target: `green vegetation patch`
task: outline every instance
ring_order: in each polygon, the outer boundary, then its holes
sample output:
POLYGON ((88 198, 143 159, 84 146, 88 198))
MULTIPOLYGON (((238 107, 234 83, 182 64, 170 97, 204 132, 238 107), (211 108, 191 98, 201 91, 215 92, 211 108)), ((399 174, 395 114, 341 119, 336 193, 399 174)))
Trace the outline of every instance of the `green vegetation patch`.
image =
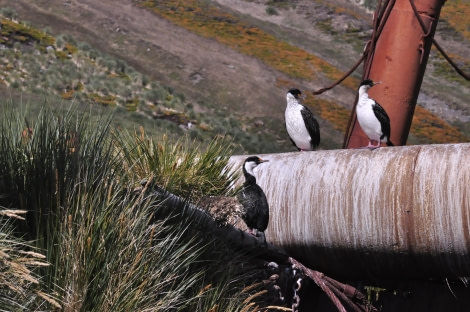
POLYGON ((92 93, 87 95, 91 101, 104 105, 114 105, 116 104, 115 99, 116 101, 116 97, 112 95, 100 95, 96 93, 92 93))
POLYGON ((8 46, 13 46, 14 42, 23 42, 32 41, 38 43, 40 46, 45 47, 55 44, 55 38, 43 32, 31 27, 25 25, 5 18, 0 19, 1 28, 0 32, 2 36, 0 39, 0 43, 6 44, 8 46))
MULTIPOLYGON (((434 73, 440 77, 443 77, 445 80, 459 83, 463 85, 469 84, 467 80, 456 72, 456 71, 449 63, 442 54, 437 52, 437 50, 433 45, 432 51, 435 52, 435 56, 432 60, 432 64, 434 68, 434 73)), ((446 53, 457 65, 463 72, 469 74, 470 72, 470 59, 461 56, 453 53, 446 53)))
POLYGON ((456 0, 450 0, 446 1, 442 8, 441 13, 441 18, 446 20, 450 25, 460 33, 468 40, 470 40, 470 18, 469 20, 470 12, 470 4, 468 1, 456 0))
POLYGON ((422 143, 454 143, 467 142, 468 138, 458 129, 450 125, 442 119, 423 108, 419 106, 416 106, 412 123, 411 134, 421 138, 424 142, 422 143))

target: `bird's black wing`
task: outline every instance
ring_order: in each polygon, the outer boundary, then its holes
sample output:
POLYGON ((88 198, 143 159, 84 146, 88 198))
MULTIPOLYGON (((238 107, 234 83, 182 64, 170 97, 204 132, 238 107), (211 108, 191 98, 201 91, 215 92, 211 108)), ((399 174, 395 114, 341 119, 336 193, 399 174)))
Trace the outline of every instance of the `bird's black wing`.
POLYGON ((389 117, 384 109, 379 103, 375 102, 375 103, 376 104, 372 105, 373 111, 375 115, 379 121, 381 125, 383 137, 382 135, 381 139, 382 138, 386 136, 389 140, 390 138, 390 131, 391 133, 390 121, 389 117))
POLYGON ((245 185, 239 194, 238 198, 240 203, 244 206, 244 212, 242 216, 243 219, 249 228, 253 228, 259 231, 263 232, 266 230, 269 220, 269 206, 265 195, 263 191, 259 186, 255 184, 245 185))
POLYGON ((311 144, 313 148, 316 148, 320 143, 320 132, 319 125, 317 121, 314 117, 312 113, 307 107, 303 106, 302 111, 301 109, 301 114, 303 118, 308 132, 311 138, 311 144))
POLYGON ((258 212, 257 227, 258 231, 264 232, 266 229, 268 225, 269 221, 269 205, 265 194, 259 186, 259 190, 260 194, 258 205, 258 212))

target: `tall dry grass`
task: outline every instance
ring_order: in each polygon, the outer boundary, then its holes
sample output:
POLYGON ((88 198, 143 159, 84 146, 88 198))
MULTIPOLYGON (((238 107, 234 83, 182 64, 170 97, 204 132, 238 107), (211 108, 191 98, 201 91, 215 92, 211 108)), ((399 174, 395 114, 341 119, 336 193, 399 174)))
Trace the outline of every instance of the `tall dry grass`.
MULTIPOLYGON (((24 296, 11 297, 15 304, 25 310, 58 311, 232 311, 250 310, 254 303, 244 300, 257 291, 243 292, 244 288, 257 280, 260 270, 252 265, 250 257, 234 250, 219 238, 211 236, 193 220, 176 210, 162 209, 161 200, 149 190, 136 190, 142 181, 147 181, 146 188, 156 183, 188 199, 208 195, 227 195, 231 193, 230 185, 235 177, 225 169, 231 152, 230 145, 222 140, 214 140, 205 148, 190 141, 170 142, 166 139, 156 142, 146 136, 144 131, 134 134, 119 132, 111 127, 112 116, 93 116, 74 109, 55 111, 46 107, 33 116, 11 104, 2 106, 0 124, 0 206, 25 210, 25 220, 18 220, 12 223, 9 231, 1 229, 0 246, 11 240, 26 239, 31 245, 19 245, 18 253, 34 251, 45 256, 38 263, 31 271, 36 281, 31 289, 49 300, 34 301, 24 296)), ((4 271, 13 266, 4 261, 4 271)), ((2 289, 9 286, 0 280, 2 289)))

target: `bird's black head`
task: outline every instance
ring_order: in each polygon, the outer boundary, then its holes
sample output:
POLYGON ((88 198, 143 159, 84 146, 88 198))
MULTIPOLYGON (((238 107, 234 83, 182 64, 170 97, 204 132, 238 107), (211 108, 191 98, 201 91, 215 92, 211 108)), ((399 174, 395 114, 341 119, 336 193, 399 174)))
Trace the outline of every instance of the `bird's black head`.
POLYGON ((379 84, 382 82, 375 82, 370 79, 366 79, 361 82, 360 87, 364 86, 368 86, 369 88, 372 87, 377 84, 379 84))
POLYGON ((299 99, 301 95, 301 91, 295 88, 293 88, 289 90, 288 93, 290 93, 297 99, 299 99))
POLYGON ((253 162, 254 163, 257 165, 261 164, 260 163, 266 162, 269 160, 264 160, 257 156, 252 156, 248 157, 245 161, 245 163, 253 162))
POLYGON ((367 80, 363 80, 360 85, 361 86, 367 85, 367 86, 371 87, 375 84, 374 83, 372 80, 369 79, 365 79, 367 80))
POLYGON ((268 162, 268 160, 264 160, 257 156, 252 156, 247 158, 244 162, 243 168, 243 172, 247 182, 250 183, 255 183, 256 181, 253 170, 260 164, 264 162, 268 162))

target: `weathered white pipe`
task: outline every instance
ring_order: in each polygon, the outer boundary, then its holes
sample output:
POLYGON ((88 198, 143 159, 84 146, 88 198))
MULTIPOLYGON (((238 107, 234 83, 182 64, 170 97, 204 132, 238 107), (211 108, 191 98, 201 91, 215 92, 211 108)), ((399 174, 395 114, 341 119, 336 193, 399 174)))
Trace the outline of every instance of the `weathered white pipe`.
MULTIPOLYGON (((362 149, 337 150, 258 155, 270 161, 255 168, 256 181, 266 193, 270 207, 270 220, 266 234, 268 242, 283 247, 299 260, 332 276, 369 278, 451 277, 470 276, 470 194, 467 190, 470 180, 470 144, 451 144, 447 145, 428 145, 382 148, 374 150, 362 149)), ((246 156, 234 156, 229 160, 235 170, 240 168, 246 156)))

